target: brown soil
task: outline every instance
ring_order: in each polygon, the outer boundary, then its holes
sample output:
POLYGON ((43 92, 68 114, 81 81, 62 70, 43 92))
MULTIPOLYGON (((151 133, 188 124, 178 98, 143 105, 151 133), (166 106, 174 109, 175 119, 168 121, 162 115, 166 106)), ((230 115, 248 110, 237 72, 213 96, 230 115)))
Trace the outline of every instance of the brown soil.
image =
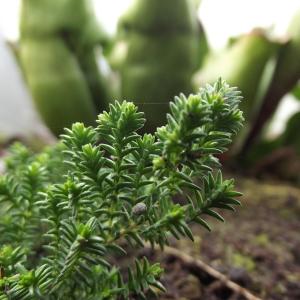
MULTIPOLYGON (((300 189, 280 183, 263 183, 248 179, 240 179, 237 184, 239 190, 244 193, 243 206, 234 213, 223 214, 226 220, 225 224, 209 220, 213 228, 211 234, 198 226, 194 226, 195 243, 185 240, 177 242, 172 241, 172 245, 183 252, 203 261, 221 272, 262 299, 283 300, 287 299, 292 300, 300 300, 300 189)), ((169 293, 161 296, 160 300, 175 299, 189 299, 193 300, 200 299, 242 299, 232 293, 222 286, 217 286, 204 278, 199 278, 192 269, 188 269, 178 260, 164 255, 147 253, 149 257, 161 262, 166 271, 162 281, 169 293)))

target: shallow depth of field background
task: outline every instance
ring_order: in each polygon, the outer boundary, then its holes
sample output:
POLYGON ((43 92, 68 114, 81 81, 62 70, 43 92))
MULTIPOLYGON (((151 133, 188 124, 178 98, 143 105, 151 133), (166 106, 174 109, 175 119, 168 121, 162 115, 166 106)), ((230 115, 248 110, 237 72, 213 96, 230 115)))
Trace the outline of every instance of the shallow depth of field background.
MULTIPOLYGON (((225 1, 221 0, 203 0, 199 11, 199 15, 207 33, 209 42, 214 49, 220 49, 224 47, 229 37, 248 32, 255 27, 260 27, 273 28, 278 35, 283 34, 291 18, 300 6, 299 0, 278 0, 274 1, 270 0, 229 0, 225 1)), ((0 131, 12 133, 27 132, 27 130, 34 131, 38 130, 35 122, 31 121, 36 119, 28 105, 27 101, 20 101, 20 95, 25 93, 17 90, 22 88, 22 84, 16 81, 12 87, 11 79, 18 78, 13 61, 3 49, 3 38, 14 41, 19 38, 18 21, 20 5, 20 0, 0 0, 0 36, 1 40, 0 49, 0 101, 2 109, 0 111, 0 131)), ((132 0, 93 0, 94 7, 101 23, 111 35, 116 29, 118 17, 127 9, 132 0)), ((300 108, 300 103, 295 101, 292 97, 286 96, 280 105, 270 129, 270 134, 275 135, 282 132, 285 123, 291 114, 300 108)))

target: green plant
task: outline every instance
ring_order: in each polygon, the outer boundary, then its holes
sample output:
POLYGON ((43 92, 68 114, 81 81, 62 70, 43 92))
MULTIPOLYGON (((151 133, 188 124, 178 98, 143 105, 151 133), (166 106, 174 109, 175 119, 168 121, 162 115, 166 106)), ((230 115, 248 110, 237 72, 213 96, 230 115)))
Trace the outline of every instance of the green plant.
POLYGON ((55 135, 62 134, 64 127, 70 127, 73 122, 81 121, 92 125, 98 112, 102 111, 106 106, 110 93, 104 77, 98 69, 96 51, 98 45, 107 43, 107 38, 98 24, 92 9, 90 0, 39 0, 23 0, 21 4, 20 33, 20 49, 19 58, 36 107, 45 123, 55 135))
POLYGON ((146 242, 163 248, 168 242, 169 236, 194 238, 188 224, 195 222, 209 229, 208 223, 201 217, 205 214, 224 221, 215 208, 234 210, 233 206, 240 204, 235 198, 241 195, 233 190, 233 180, 223 180, 216 155, 224 152, 232 137, 240 129, 243 118, 238 106, 241 98, 239 91, 220 80, 213 86, 208 86, 195 95, 177 97, 170 105, 171 112, 166 126, 158 128, 155 135, 147 134, 142 136, 137 133, 145 121, 142 114, 133 103, 125 102, 110 105, 110 111, 99 115, 97 128, 86 127, 81 123, 74 124, 62 137, 64 146, 59 146, 57 150, 34 155, 20 145, 14 147, 13 155, 9 158, 7 173, 0 178, 0 242, 0 299, 120 299, 147 298, 158 290, 165 290, 159 281, 162 270, 158 263, 150 264, 146 258, 138 260, 126 272, 111 258, 115 255, 126 255, 125 249, 144 247, 146 242), (63 147, 66 164, 57 180, 53 179, 52 172, 59 167, 57 159, 60 147, 63 147), (174 195, 181 195, 182 204, 173 202, 174 195))
POLYGON ((134 0, 129 10, 119 19, 117 40, 110 57, 110 64, 120 70, 121 84, 121 94, 123 98, 135 102, 145 113, 147 121, 144 128, 148 131, 154 132, 157 126, 165 124, 165 116, 168 110, 169 99, 180 92, 188 93, 192 92, 191 78, 193 73, 200 67, 203 58, 207 51, 207 43, 203 29, 196 15, 196 4, 190 0, 134 0))
POLYGON ((297 11, 288 28, 286 33, 289 40, 281 48, 279 52, 273 68, 273 72, 268 80, 269 84, 264 92, 261 96, 260 102, 261 104, 256 115, 253 119, 253 124, 243 144, 243 147, 241 151, 241 156, 244 156, 251 148, 250 146, 259 139, 263 129, 276 110, 283 96, 297 87, 297 83, 300 78, 300 62, 299 58, 300 52, 300 10, 297 11))
POLYGON ((214 82, 220 76, 225 79, 231 85, 239 87, 243 94, 243 99, 241 107, 248 123, 250 118, 256 111, 259 104, 259 95, 264 89, 266 75, 270 68, 270 62, 274 60, 277 56, 281 45, 278 41, 272 39, 268 36, 267 32, 262 29, 255 29, 248 33, 240 36, 230 41, 225 49, 219 53, 211 53, 207 58, 202 68, 195 74, 193 79, 195 87, 199 87, 208 82, 214 82))

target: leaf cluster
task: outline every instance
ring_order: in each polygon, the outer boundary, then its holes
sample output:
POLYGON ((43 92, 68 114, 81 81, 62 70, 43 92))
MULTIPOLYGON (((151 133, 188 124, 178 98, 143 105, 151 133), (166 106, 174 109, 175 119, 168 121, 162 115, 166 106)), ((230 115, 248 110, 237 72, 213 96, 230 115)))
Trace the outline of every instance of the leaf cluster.
POLYGON ((243 118, 238 106, 241 99, 240 92, 220 80, 215 85, 202 88, 198 94, 188 96, 180 95, 171 103, 166 126, 159 128, 154 135, 139 133, 145 122, 143 113, 139 112, 134 104, 126 101, 110 105, 110 110, 99 115, 96 127, 87 127, 80 123, 76 123, 62 135, 62 143, 55 148, 35 155, 21 145, 15 145, 7 162, 7 173, 0 178, 0 285, 0 299, 127 299, 135 297, 143 300, 164 289, 159 280, 162 270, 158 264, 152 264, 145 258, 136 261, 125 270, 112 258, 118 255, 125 255, 128 249, 143 248, 146 243, 163 248, 172 236, 178 239, 182 237, 193 239, 190 223, 195 222, 210 230, 210 226, 202 216, 206 215, 224 221, 222 216, 215 209, 234 210, 234 206, 240 204, 236 198, 241 194, 234 191, 233 180, 223 180, 217 155, 224 153, 236 132, 240 129, 243 118))

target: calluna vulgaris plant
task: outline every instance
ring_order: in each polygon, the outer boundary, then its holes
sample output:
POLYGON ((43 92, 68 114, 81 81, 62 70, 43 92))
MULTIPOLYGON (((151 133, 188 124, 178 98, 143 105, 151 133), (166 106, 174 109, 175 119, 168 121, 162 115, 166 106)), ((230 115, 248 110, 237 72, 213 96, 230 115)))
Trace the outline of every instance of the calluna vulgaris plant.
POLYGON ((233 206, 240 204, 235 198, 241 195, 233 190, 233 180, 223 180, 216 155, 224 152, 232 137, 240 129, 243 118, 238 106, 241 99, 240 92, 220 80, 216 84, 207 86, 195 95, 177 97, 170 105, 171 112, 167 117, 167 125, 157 129, 156 135, 137 133, 144 125, 143 113, 139 112, 134 104, 126 101, 112 105, 109 111, 99 115, 97 128, 87 127, 78 122, 62 136, 62 145, 39 154, 31 154, 24 146, 15 145, 7 162, 7 172, 0 179, 0 242, 0 299, 135 299, 148 299, 157 292, 164 289, 159 280, 162 270, 158 264, 150 264, 146 258, 136 261, 127 271, 121 270, 115 259, 116 255, 126 255, 125 249, 144 247, 146 243, 163 247, 167 244, 169 236, 194 238, 188 224, 195 222, 209 229, 209 225, 202 218, 204 214, 224 221, 214 208, 234 210, 233 206), (174 195, 181 195, 181 205, 173 201, 174 195), (62 166, 62 151, 65 158, 62 166))

